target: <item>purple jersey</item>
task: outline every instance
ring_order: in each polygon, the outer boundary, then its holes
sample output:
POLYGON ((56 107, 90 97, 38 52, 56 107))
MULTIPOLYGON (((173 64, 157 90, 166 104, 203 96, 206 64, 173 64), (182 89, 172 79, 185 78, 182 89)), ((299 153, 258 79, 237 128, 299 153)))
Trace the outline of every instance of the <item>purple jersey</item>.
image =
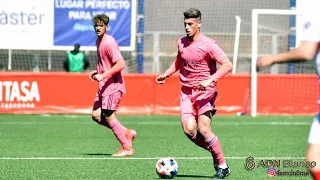
POLYGON ((177 45, 178 43, 178 50, 177 61, 180 61, 180 80, 182 85, 188 87, 193 87, 198 85, 201 81, 206 80, 217 71, 216 62, 222 65, 222 61, 228 58, 222 49, 218 46, 214 40, 208 37, 203 34, 201 34, 198 40, 191 43, 186 36, 178 40, 177 45))
MULTIPOLYGON (((96 42, 97 48, 97 54, 98 58, 97 65, 97 70, 99 74, 103 73, 107 71, 113 67, 115 63, 123 58, 120 52, 119 46, 113 37, 107 34, 106 33, 100 41, 99 38, 96 42)), ((110 77, 103 80, 99 82, 99 89, 98 94, 101 96, 107 96, 111 94, 115 93, 118 91, 122 91, 120 92, 125 93, 125 89, 124 80, 121 72, 119 72, 110 77)))

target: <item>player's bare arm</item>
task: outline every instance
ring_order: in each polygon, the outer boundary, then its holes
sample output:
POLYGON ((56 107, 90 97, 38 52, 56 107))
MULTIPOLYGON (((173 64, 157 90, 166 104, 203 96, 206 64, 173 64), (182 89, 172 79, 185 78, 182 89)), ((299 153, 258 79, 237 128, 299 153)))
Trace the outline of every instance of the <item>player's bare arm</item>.
POLYGON ((171 66, 166 70, 166 72, 161 75, 160 75, 156 78, 156 82, 159 84, 164 84, 166 79, 176 72, 180 69, 180 54, 178 53, 177 59, 173 62, 171 66))
POLYGON ((213 82, 217 82, 218 80, 222 78, 232 70, 233 66, 231 61, 227 58, 223 60, 222 60, 220 68, 211 76, 208 79, 201 82, 200 83, 197 87, 198 88, 201 90, 205 90, 206 87, 210 86, 213 82))
POLYGON ((291 51, 288 52, 275 55, 271 55, 265 56, 258 58, 256 66, 257 70, 259 70, 262 68, 264 68, 276 63, 292 62, 303 61, 313 60, 313 59, 318 47, 318 43, 317 42, 307 41, 302 41, 299 46, 291 51))
POLYGON ((112 76, 117 73, 118 73, 126 67, 124 59, 120 59, 122 60, 118 60, 113 67, 109 70, 103 73, 94 75, 94 79, 98 81, 99 82, 106 78, 108 78, 112 76))
POLYGON ((92 70, 94 71, 90 71, 88 75, 90 80, 93 81, 94 79, 94 75, 98 74, 97 73, 97 70, 92 70))

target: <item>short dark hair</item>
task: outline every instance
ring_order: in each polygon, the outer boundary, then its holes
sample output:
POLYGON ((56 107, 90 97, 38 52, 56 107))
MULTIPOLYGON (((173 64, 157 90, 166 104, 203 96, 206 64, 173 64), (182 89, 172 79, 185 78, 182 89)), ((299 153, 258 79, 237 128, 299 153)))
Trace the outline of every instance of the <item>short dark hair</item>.
POLYGON ((101 21, 107 26, 109 22, 109 17, 107 15, 103 14, 98 14, 94 16, 92 20, 94 23, 99 22, 97 21, 101 21))
POLYGON ((187 10, 183 13, 185 18, 185 19, 194 18, 199 18, 197 19, 201 20, 201 14, 200 10, 199 10, 195 8, 191 8, 187 10))
POLYGON ((74 43, 74 48, 76 49, 80 49, 80 44, 76 43, 75 45, 74 43))

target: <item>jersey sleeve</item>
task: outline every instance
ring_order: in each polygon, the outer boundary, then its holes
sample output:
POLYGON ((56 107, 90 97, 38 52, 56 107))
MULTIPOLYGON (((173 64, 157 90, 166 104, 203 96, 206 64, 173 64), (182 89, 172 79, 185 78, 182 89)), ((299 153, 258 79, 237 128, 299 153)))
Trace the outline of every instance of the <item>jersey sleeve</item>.
POLYGON ((106 47, 106 52, 108 56, 109 56, 113 63, 115 63, 120 60, 123 59, 123 58, 120 51, 119 47, 117 43, 114 39, 111 39, 111 40, 107 42, 106 47))
POLYGON ((211 59, 216 61, 220 64, 222 64, 223 60, 227 59, 228 57, 224 51, 219 47, 215 41, 212 41, 208 46, 208 52, 211 59))

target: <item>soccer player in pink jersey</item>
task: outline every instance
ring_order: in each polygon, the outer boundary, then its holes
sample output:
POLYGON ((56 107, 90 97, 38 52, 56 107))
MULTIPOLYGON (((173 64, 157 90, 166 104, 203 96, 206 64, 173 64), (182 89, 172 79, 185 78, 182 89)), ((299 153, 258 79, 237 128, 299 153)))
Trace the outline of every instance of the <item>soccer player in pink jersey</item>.
POLYGON ((122 148, 111 156, 131 156, 135 153, 132 147, 132 143, 137 134, 135 130, 128 129, 122 125, 118 120, 116 116, 116 112, 122 97, 123 93, 125 93, 125 86, 123 77, 121 72, 125 67, 125 62, 121 54, 117 43, 114 38, 106 33, 109 21, 109 17, 104 14, 99 14, 93 17, 94 27, 95 31, 98 37, 96 41, 98 61, 97 62, 97 69, 89 73, 89 77, 92 81, 94 80, 98 81, 99 86, 98 91, 94 100, 92 115, 92 119, 101 125, 111 129, 116 137, 122 145, 122 148))
MULTIPOLYGON (((257 70, 264 68, 276 63, 296 62, 305 61, 310 61, 314 60, 318 76, 320 78, 320 23, 319 19, 320 13, 319 9, 320 7, 320 0, 310 0, 302 4, 301 12, 302 18, 302 23, 297 27, 301 32, 301 41, 299 45, 291 51, 274 55, 263 56, 258 59, 256 64, 257 70)), ((320 109, 319 109, 317 114, 313 121, 309 132, 308 143, 308 147, 306 155, 306 160, 310 162, 315 161, 317 166, 312 166, 308 167, 308 168, 312 175, 314 180, 320 180, 320 120, 320 109)), ((320 98, 319 95, 318 103, 320 108, 320 98)), ((320 87, 320 80, 319 85, 320 87)))
POLYGON ((180 81, 182 85, 180 98, 181 116, 181 120, 184 132, 189 139, 199 146, 207 150, 212 154, 214 167, 216 173, 212 178, 222 179, 230 174, 230 170, 224 158, 223 152, 218 138, 211 130, 211 120, 216 111, 214 103, 217 96, 217 88, 216 90, 217 81, 226 75, 232 68, 232 64, 222 49, 218 46, 214 40, 206 36, 200 32, 201 23, 201 12, 197 9, 192 8, 184 12, 184 24, 187 36, 179 39, 177 42, 178 47, 178 51, 176 59, 172 65, 167 69, 165 73, 156 78, 156 83, 163 84, 165 80, 177 71, 180 70, 180 81), (221 64, 220 68, 217 71, 216 64, 217 63, 221 64))

